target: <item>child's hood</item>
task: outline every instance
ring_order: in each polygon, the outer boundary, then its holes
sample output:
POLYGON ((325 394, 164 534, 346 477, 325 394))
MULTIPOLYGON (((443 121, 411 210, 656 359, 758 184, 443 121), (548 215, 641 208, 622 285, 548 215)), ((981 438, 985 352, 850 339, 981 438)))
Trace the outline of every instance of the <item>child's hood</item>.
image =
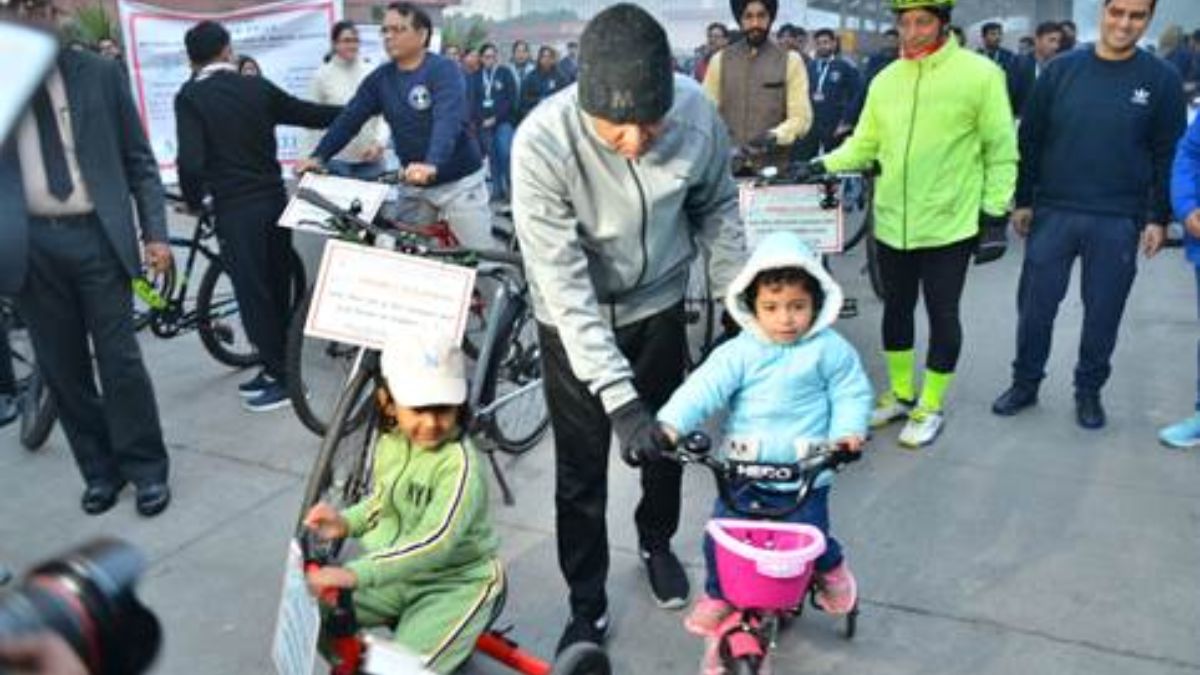
POLYGON ((819 254, 810 249, 798 236, 787 232, 775 232, 760 241, 745 266, 728 286, 725 301, 727 310, 742 328, 761 340, 769 342, 770 340, 757 322, 753 309, 748 303, 744 293, 759 272, 769 269, 785 267, 801 267, 817 280, 825 294, 824 302, 810 329, 801 339, 805 339, 832 325, 838 317, 843 304, 843 292, 840 286, 824 268, 819 254))

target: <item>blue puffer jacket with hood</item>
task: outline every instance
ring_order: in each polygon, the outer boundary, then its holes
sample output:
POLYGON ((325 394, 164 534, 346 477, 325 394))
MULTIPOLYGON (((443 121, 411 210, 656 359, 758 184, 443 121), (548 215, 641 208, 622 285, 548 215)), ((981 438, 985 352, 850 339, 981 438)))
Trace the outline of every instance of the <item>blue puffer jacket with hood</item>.
MULTIPOLYGON (((721 452, 741 460, 784 463, 796 461, 808 442, 834 440, 854 435, 866 438, 873 402, 872 388, 854 347, 832 328, 843 304, 843 291, 821 264, 820 258, 791 233, 775 233, 763 239, 746 265, 728 287, 725 301, 728 311, 744 331, 712 352, 703 365, 686 380, 657 415, 660 422, 683 434, 695 430, 720 410, 729 411, 722 428, 721 452), (782 267, 801 267, 818 280, 824 292, 824 302, 808 331, 792 344, 776 344, 763 332, 744 294, 759 271, 782 267)), ((817 480, 817 488, 830 483, 829 472, 817 480)), ((789 489, 795 486, 772 485, 777 489, 789 489)))

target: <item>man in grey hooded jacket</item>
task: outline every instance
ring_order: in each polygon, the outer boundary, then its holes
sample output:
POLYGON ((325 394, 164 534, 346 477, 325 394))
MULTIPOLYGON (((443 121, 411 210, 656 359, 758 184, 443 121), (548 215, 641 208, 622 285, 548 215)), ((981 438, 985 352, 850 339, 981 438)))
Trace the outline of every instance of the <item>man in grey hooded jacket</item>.
POLYGON ((728 132, 716 111, 695 82, 672 75, 670 47, 662 27, 644 9, 619 3, 594 16, 580 39, 579 83, 544 101, 523 123, 516 136, 512 160, 514 220, 532 287, 543 359, 543 374, 556 447, 556 522, 560 566, 570 588, 571 619, 559 643, 560 650, 578 641, 602 642, 608 627, 605 581, 609 560, 605 516, 610 433, 616 431, 625 462, 641 468, 643 494, 635 515, 641 553, 655 600, 664 608, 681 608, 689 596, 686 574, 669 547, 679 519, 680 467, 658 459, 668 444, 652 417, 682 380, 686 342, 682 303, 688 269, 700 246, 711 252, 711 275, 719 293, 744 260, 736 187, 729 172, 728 132))

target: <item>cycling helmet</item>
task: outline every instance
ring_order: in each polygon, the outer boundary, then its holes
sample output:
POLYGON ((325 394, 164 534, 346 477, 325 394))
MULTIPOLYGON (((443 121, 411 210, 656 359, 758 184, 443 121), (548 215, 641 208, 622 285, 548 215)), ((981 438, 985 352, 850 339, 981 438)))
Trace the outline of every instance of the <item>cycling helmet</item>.
POLYGON ((919 8, 949 10, 953 9, 957 0, 891 0, 891 10, 897 13, 911 9, 915 9, 919 8))

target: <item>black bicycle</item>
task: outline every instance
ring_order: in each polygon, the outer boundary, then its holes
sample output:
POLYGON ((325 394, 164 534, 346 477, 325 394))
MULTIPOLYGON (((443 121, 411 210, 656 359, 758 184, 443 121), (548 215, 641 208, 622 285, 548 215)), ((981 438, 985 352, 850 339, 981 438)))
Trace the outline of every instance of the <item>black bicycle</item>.
MULTIPOLYGON (((367 245, 377 245, 385 237, 395 251, 478 268, 481 262, 494 265, 480 273, 497 280, 489 299, 486 325, 469 378, 466 431, 489 459, 506 502, 512 503, 512 494, 496 460, 495 451, 517 455, 534 447, 548 429, 549 421, 541 382, 540 357, 526 283, 521 272, 521 256, 515 252, 436 247, 412 233, 383 229, 330 202, 312 190, 302 189, 297 196, 331 214, 325 226, 367 245)), ((321 451, 309 479, 302 512, 322 499, 346 506, 362 498, 369 483, 368 469, 378 432, 378 412, 372 394, 382 383, 378 350, 350 346, 347 373, 322 440, 321 451)), ((289 378, 300 378, 300 373, 289 373, 289 378)))
MULTIPOLYGON (((148 328, 158 338, 172 338, 187 332, 196 331, 206 350, 220 363, 237 368, 246 368, 259 364, 259 357, 243 326, 230 274, 218 248, 213 213, 207 203, 196 215, 196 221, 190 237, 169 237, 169 246, 186 252, 181 273, 173 260, 165 272, 134 280, 135 305, 134 322, 137 329, 148 328), (189 286, 199 258, 204 258, 205 268, 194 298, 189 295, 189 286)), ((293 308, 300 301, 306 285, 304 267, 297 254, 290 251, 290 269, 293 308)), ((181 195, 168 193, 167 198, 181 214, 188 212, 181 195)))
POLYGON ((12 354, 12 363, 15 379, 15 391, 19 412, 19 438, 22 446, 31 451, 40 449, 48 438, 57 419, 57 406, 39 371, 31 337, 13 302, 6 298, 0 298, 0 331, 7 334, 12 354))

